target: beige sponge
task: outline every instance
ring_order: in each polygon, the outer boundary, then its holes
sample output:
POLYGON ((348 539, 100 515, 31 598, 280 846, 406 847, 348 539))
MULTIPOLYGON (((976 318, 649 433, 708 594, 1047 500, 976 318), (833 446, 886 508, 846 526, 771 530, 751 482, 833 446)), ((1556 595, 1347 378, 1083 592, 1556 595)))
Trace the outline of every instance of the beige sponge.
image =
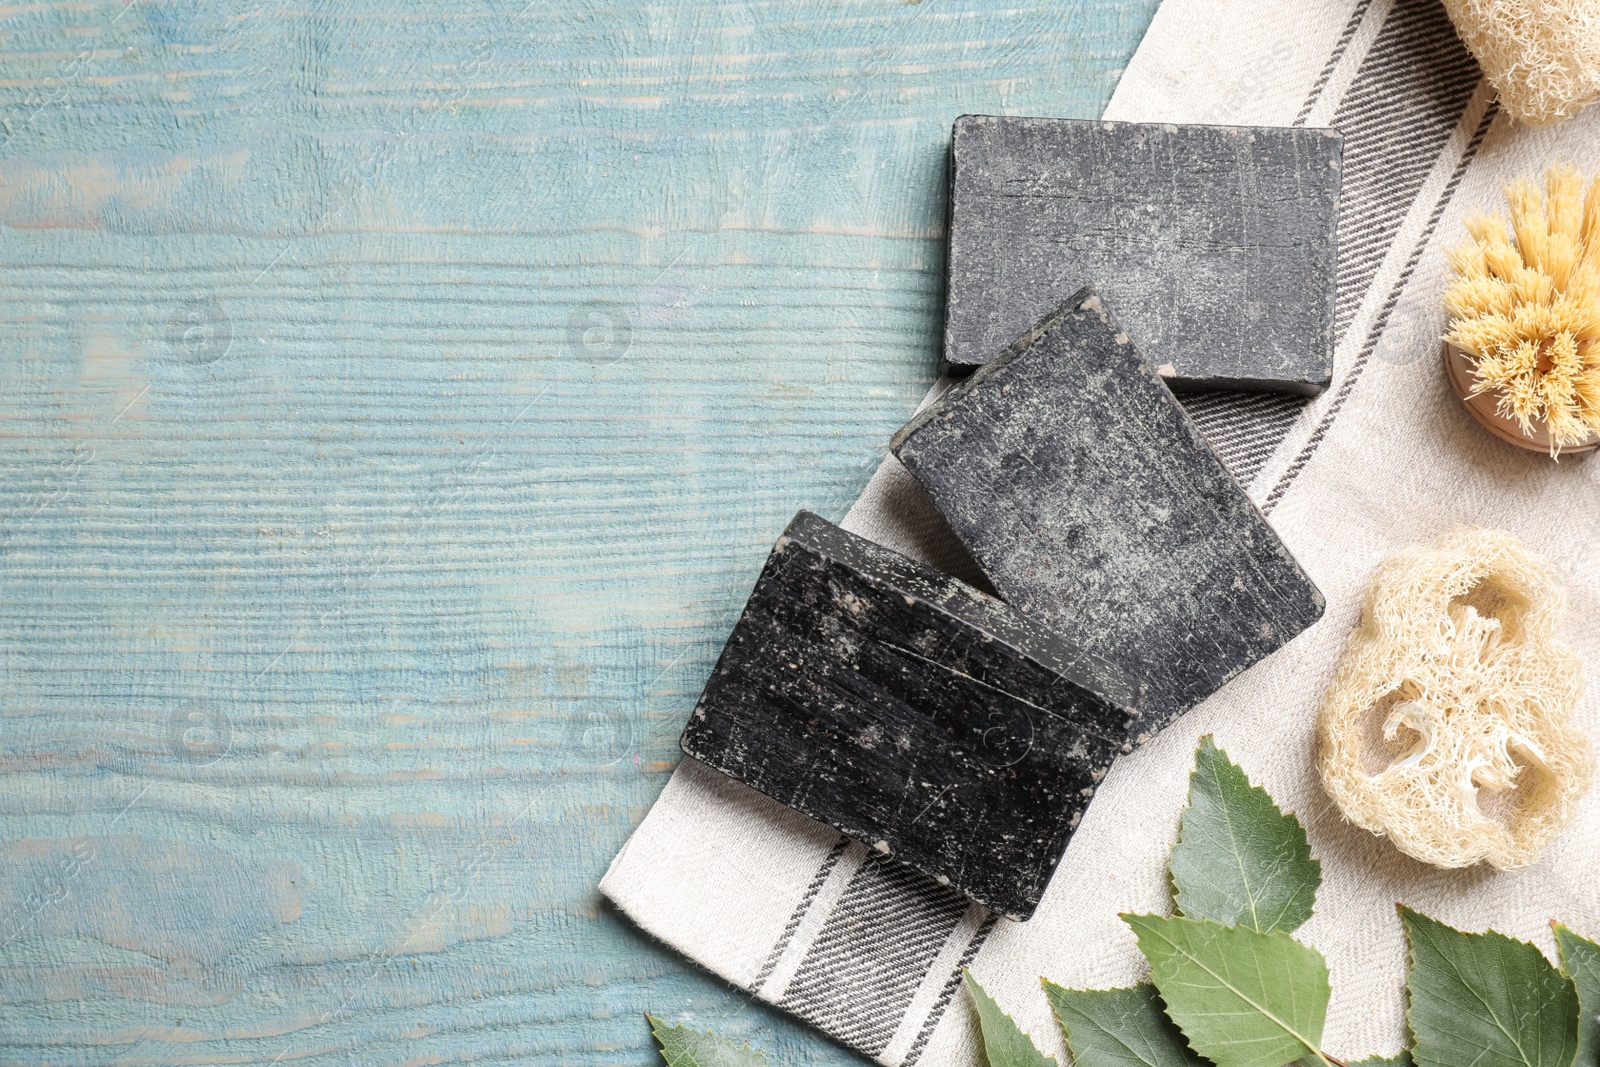
POLYGON ((1456 29, 1497 92, 1503 107, 1515 118, 1530 125, 1542 125, 1571 116, 1600 94, 1600 0, 1443 0, 1456 29))
POLYGON ((1507 532, 1464 528, 1428 544, 1405 549, 1378 568, 1359 624, 1319 712, 1319 767, 1325 789, 1349 820, 1389 839, 1406 854, 1439 867, 1454 868, 1485 860, 1500 870, 1524 866, 1565 826, 1593 773, 1588 739, 1569 722, 1581 689, 1581 666, 1574 652, 1554 635, 1566 599, 1552 569, 1507 532))

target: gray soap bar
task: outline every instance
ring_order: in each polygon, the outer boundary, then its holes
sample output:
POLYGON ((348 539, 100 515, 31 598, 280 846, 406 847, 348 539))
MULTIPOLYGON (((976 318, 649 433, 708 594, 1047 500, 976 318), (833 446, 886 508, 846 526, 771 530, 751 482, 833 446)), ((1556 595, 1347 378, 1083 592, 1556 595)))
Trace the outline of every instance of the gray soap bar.
POLYGON ((1303 630, 1322 615, 1323 598, 1092 289, 1084 289, 1005 351, 925 409, 895 436, 891 448, 923 485, 1000 594, 1017 609, 1050 625, 1075 646, 1110 661, 1148 686, 1143 705, 1146 729, 1157 729, 1303 630))
POLYGON ((1013 609, 910 559, 802 511, 777 541, 681 738, 684 752, 1016 919, 1031 915, 1075 827, 1112 760, 1138 732, 1139 687, 1078 652, 1013 609))
POLYGON ((1342 142, 1336 131, 1322 129, 1146 124, 968 115, 955 120, 953 135, 944 370, 960 373, 986 363, 1074 291, 1092 282, 1120 312, 1134 341, 1175 387, 1218 387, 1312 394, 1327 388, 1332 368, 1336 222, 1342 142))

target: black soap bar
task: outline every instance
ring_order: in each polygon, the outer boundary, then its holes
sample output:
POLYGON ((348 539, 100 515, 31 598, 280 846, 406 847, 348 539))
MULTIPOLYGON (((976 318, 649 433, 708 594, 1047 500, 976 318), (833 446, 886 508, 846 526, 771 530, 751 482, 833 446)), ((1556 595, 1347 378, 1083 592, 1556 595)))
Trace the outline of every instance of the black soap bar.
POLYGON ((1313 623, 1323 613, 1324 599, 1093 290, 1085 288, 1005 351, 925 409, 896 435, 891 446, 903 464, 918 478, 1002 597, 1019 610, 1055 629, 1076 647, 1108 660, 1147 685, 1142 707, 1144 729, 1156 730, 1313 623))
POLYGON ((1137 730, 1138 684, 1071 648, 999 601, 802 510, 778 539, 681 738, 682 751, 1017 920, 1030 916, 1100 779, 1137 730))
POLYGON ((968 115, 955 120, 953 135, 944 370, 962 373, 991 360, 1053 308, 1084 285, 1094 283, 1123 317, 1130 335, 1172 385, 1316 394, 1327 388, 1332 370, 1336 223, 1342 143, 1336 131, 1322 129, 1146 124, 968 115))

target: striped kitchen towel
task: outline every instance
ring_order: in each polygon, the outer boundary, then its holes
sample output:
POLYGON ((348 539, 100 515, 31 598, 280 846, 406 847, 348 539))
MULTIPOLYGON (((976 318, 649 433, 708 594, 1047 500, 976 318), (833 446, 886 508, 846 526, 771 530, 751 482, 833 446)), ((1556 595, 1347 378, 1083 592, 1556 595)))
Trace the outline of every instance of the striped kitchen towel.
MULTIPOLYGON (((643 928, 721 975, 887 1065, 979 1063, 971 1012, 958 986, 966 966, 1051 1054, 1064 1055, 1038 977, 1078 987, 1124 986, 1142 977, 1144 963, 1118 913, 1170 909, 1165 868, 1198 738, 1207 732, 1305 824, 1325 874, 1315 916, 1298 934, 1324 952, 1333 976, 1325 1045, 1346 1058, 1396 1051, 1404 1037, 1406 947, 1393 904, 1400 900, 1461 928, 1495 928, 1553 951, 1547 922, 1553 917, 1600 936, 1600 797, 1588 796, 1574 825, 1535 866, 1513 873, 1432 870, 1344 823, 1320 789, 1313 766, 1315 708, 1359 613, 1359 600, 1373 565, 1397 548, 1469 522, 1512 530, 1566 571, 1573 610, 1564 634, 1589 663, 1600 663, 1600 469, 1593 460, 1551 460, 1501 444, 1476 427, 1447 387, 1439 360, 1445 247, 1462 239, 1461 215, 1498 202, 1502 184, 1556 156, 1600 170, 1600 108, 1550 130, 1520 129, 1503 117, 1436 0, 1166 0, 1122 79, 1105 117, 1119 120, 1331 126, 1345 135, 1334 386, 1316 400, 1220 394, 1185 399, 1193 416, 1329 600, 1324 620, 1114 766, 1068 849, 1034 918, 1014 924, 715 773, 686 760, 611 867, 601 890, 643 928)), ((856 532, 965 576, 972 566, 913 479, 890 457, 843 523, 856 532)), ((1578 711, 1580 725, 1600 736, 1600 706, 1592 681, 1578 711)))

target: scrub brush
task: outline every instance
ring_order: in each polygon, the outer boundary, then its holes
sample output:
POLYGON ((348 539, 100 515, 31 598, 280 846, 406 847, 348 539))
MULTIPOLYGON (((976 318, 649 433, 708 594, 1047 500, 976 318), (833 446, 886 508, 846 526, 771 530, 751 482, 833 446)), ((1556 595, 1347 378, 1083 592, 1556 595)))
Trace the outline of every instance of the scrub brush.
POLYGON ((1504 216, 1480 214, 1464 222, 1472 241, 1449 253, 1453 278, 1443 300, 1452 320, 1445 340, 1465 356, 1472 372, 1466 399, 1491 394, 1498 417, 1513 421, 1524 437, 1547 444, 1551 455, 1589 444, 1600 430, 1600 177, 1586 185, 1576 168, 1560 163, 1549 166, 1543 191, 1528 177, 1513 182, 1505 191, 1511 214, 1509 230, 1504 216))

